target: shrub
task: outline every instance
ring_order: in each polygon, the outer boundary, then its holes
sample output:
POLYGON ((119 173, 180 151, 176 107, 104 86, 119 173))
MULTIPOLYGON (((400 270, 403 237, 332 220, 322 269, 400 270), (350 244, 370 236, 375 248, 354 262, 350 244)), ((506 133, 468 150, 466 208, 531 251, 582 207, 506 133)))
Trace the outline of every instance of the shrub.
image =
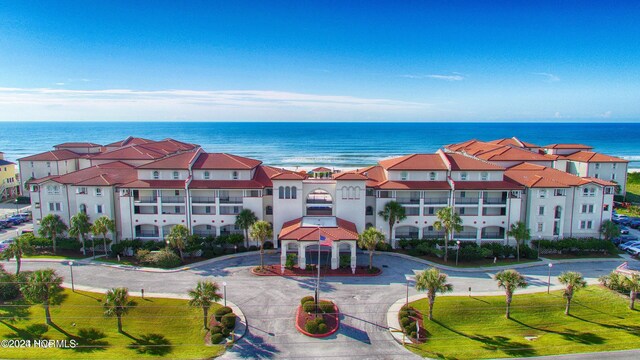
POLYGON ((212 326, 210 332, 213 334, 222 333, 223 328, 220 326, 212 326))
POLYGON ((316 311, 316 305, 314 301, 309 301, 303 304, 302 305, 303 311, 307 313, 311 313, 316 311))
POLYGON ((231 234, 225 237, 225 239, 227 244, 233 246, 231 247, 242 244, 244 241, 244 236, 241 234, 231 234))
POLYGON ((211 335, 211 343, 214 344, 218 344, 222 342, 225 338, 225 336, 221 333, 216 333, 211 335))
POLYGON ((222 316, 221 323, 224 327, 231 330, 234 329, 236 322, 236 315, 233 313, 229 313, 222 316))
POLYGON ((409 247, 409 240, 405 239, 400 239, 399 241, 398 239, 397 245, 403 250, 404 250, 409 247))
POLYGON ((625 281, 626 277, 625 275, 612 271, 610 274, 602 276, 599 279, 600 283, 604 286, 614 291, 615 291, 627 294, 630 290, 625 281))
POLYGON ((256 251, 260 249, 255 245, 250 245, 248 249, 248 251, 256 251))
POLYGON ((429 243, 423 242, 416 246, 416 250, 419 255, 428 255, 433 253, 433 250, 435 250, 435 247, 432 247, 429 243))
POLYGON ((602 253, 615 253, 615 246, 612 242, 591 238, 566 238, 557 241, 545 240, 535 240, 531 242, 540 248, 541 254, 552 254, 557 253, 579 255, 597 252, 602 253))
MULTIPOLYGON (((73 238, 61 238, 56 240, 57 248, 60 249, 78 251, 80 250, 82 246, 81 242, 77 239, 73 238)), ((98 239, 96 239, 96 245, 99 245, 98 239)), ((102 240, 100 239, 100 244, 102 240)), ((87 243, 90 244, 90 242, 87 243)))
POLYGON ((320 301, 319 307, 322 312, 325 313, 333 313, 334 311, 334 306, 332 302, 330 301, 320 301))
POLYGON ((136 253, 135 257, 139 262, 144 264, 145 263, 150 260, 149 259, 150 255, 150 251, 145 249, 139 249, 136 253))
POLYGON ((303 305, 308 302, 311 301, 315 301, 315 300, 314 296, 309 296, 311 295, 307 296, 306 296, 302 298, 300 302, 301 304, 302 305, 303 305))
POLYGON ((391 251, 391 247, 388 243, 384 242, 381 242, 376 245, 376 251, 381 251, 385 252, 387 251, 391 251))
POLYGON ((409 333, 409 337, 415 339, 417 339, 417 335, 416 331, 413 331, 409 333))
POLYGON ((235 251, 238 252, 246 252, 247 250, 247 248, 243 245, 237 245, 239 246, 235 247, 235 251))
POLYGON ((273 242, 269 241, 265 241, 264 245, 264 249, 273 249, 274 247, 274 246, 273 242))
POLYGON ((52 248, 52 242, 50 239, 41 237, 36 237, 30 241, 31 245, 38 249, 42 250, 43 249, 52 248))
POLYGON ((214 314, 216 321, 220 322, 223 316, 228 314, 232 313, 232 309, 229 307, 221 307, 214 312, 214 314))
POLYGON ((112 256, 121 255, 122 255, 125 249, 125 246, 121 243, 117 243, 110 246, 112 247, 110 248, 112 256))
POLYGON ((349 268, 351 264, 351 257, 350 255, 346 255, 342 254, 344 255, 340 255, 339 262, 339 267, 342 268, 349 268))
POLYGON ((407 309, 403 309, 399 311, 399 316, 398 314, 399 318, 401 318, 408 317, 409 315, 409 311, 405 310, 407 309))
POLYGON ((292 269, 295 265, 297 261, 297 255, 295 254, 287 254, 286 258, 285 267, 289 269, 292 269))
POLYGON ((171 250, 163 249, 156 253, 153 253, 152 261, 151 265, 163 268, 173 268, 179 266, 181 263, 181 258, 172 251, 171 250))
MULTIPOLYGON (((492 253, 491 249, 481 248, 474 243, 472 244, 466 244, 462 246, 459 251, 459 260, 464 261, 476 261, 482 259, 486 257, 491 257, 492 253)), ((455 256, 455 253, 450 254, 455 256)))
POLYGON ((141 240, 141 248, 144 249, 151 251, 154 251, 159 250, 163 247, 163 243, 154 241, 146 241, 142 242, 141 240))
POLYGON ((403 317, 400 319, 400 323, 403 328, 408 326, 411 322, 411 320, 407 317, 403 317))
POLYGON ((18 284, 19 281, 16 276, 5 271, 4 268, 0 267, 0 301, 6 301, 15 299, 19 297, 21 293, 18 284))
POLYGON ((318 323, 313 320, 309 320, 305 325, 305 329, 308 333, 313 334, 317 334, 318 332, 318 323))
POLYGON ((530 259, 536 259, 538 256, 537 251, 526 245, 520 247, 520 256, 521 258, 530 259))
POLYGON ((328 332, 328 328, 326 324, 324 323, 320 323, 318 326, 318 334, 324 334, 328 332))

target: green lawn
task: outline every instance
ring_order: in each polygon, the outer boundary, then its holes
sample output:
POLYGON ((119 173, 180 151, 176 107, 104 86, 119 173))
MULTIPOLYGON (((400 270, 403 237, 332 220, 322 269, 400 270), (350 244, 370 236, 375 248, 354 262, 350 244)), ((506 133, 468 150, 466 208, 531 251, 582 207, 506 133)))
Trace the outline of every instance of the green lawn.
POLYGON ((63 260, 67 259, 72 260, 78 260, 90 258, 92 256, 81 256, 83 255, 75 256, 57 255, 49 254, 44 254, 40 255, 33 255, 23 256, 23 258, 28 259, 36 259, 40 258, 45 259, 52 259, 63 260))
MULTIPOLYGON (((125 334, 118 334, 116 319, 103 317, 102 304, 103 294, 65 290, 66 298, 62 305, 51 310, 53 326, 45 326, 44 311, 41 306, 22 307, 15 304, 0 305, 0 339, 51 339, 56 340, 75 339, 81 344, 74 349, 2 349, 0 357, 5 358, 37 358, 60 359, 74 358, 91 359, 124 359, 139 358, 162 359, 166 358, 195 359, 209 358, 219 356, 224 350, 222 345, 206 346, 204 340, 205 333, 202 327, 202 313, 200 309, 190 308, 185 300, 150 298, 132 298, 138 305, 123 318, 123 329, 125 334)), ((215 304, 211 314, 219 305, 215 304)))
POLYGON ((483 259, 475 261, 459 261, 457 266, 455 259, 455 250, 452 256, 450 252, 448 261, 446 262, 440 257, 428 255, 415 255, 409 254, 409 251, 403 250, 394 250, 396 252, 408 255, 443 265, 452 267, 465 268, 481 267, 510 266, 542 261, 538 259, 526 259, 522 258, 518 263, 515 258, 497 259, 495 264, 492 259, 483 259))
MULTIPOLYGON (((560 291, 525 295, 514 295, 511 321, 505 318, 505 297, 438 297, 435 304, 433 322, 425 321, 428 339, 424 344, 406 346, 422 356, 453 359, 501 358, 604 351, 638 348, 640 341, 640 311, 628 310, 628 298, 598 286, 591 286, 575 294, 570 317, 564 315, 565 302, 560 291)), ((411 304, 426 315, 428 303, 425 298, 411 304)))

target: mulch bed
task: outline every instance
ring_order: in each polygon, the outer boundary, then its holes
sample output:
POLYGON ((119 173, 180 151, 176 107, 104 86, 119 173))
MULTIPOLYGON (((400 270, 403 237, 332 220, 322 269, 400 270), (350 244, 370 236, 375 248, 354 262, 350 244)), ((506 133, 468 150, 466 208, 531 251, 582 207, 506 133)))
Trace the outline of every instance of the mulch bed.
MULTIPOLYGON (((296 329, 306 336, 318 338, 325 337, 329 336, 336 332, 339 328, 339 310, 336 304, 332 302, 334 306, 334 312, 329 314, 320 312, 319 316, 322 316, 328 330, 327 333, 321 334, 312 334, 308 333, 305 329, 305 325, 307 321, 315 318, 315 313, 307 313, 303 311, 302 305, 299 305, 296 314, 296 329)), ((322 299, 319 301, 330 301, 322 299)))
MULTIPOLYGON (((296 276, 305 277, 313 277, 317 276, 317 270, 315 269, 311 270, 301 269, 296 266, 290 269, 286 267, 283 274, 281 271, 281 265, 266 265, 261 271, 258 266, 250 270, 254 275, 261 276, 287 276, 292 277, 296 276)), ((383 272, 378 268, 374 267, 372 273, 369 272, 369 266, 357 266, 355 274, 353 274, 351 268, 340 268, 333 270, 327 267, 321 267, 321 276, 348 276, 361 277, 378 276, 383 272)))

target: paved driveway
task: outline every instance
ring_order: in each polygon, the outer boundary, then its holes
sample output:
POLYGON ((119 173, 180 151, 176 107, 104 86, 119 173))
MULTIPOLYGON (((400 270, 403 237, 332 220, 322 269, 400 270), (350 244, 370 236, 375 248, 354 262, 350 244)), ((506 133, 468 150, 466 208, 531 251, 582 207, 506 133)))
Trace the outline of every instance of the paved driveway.
MULTIPOLYGON (((342 358, 397 359, 416 357, 395 342, 386 329, 385 319, 387 310, 393 303, 406 295, 406 276, 425 268, 424 264, 388 255, 377 255, 374 259, 375 265, 384 269, 383 275, 376 277, 328 277, 322 279, 321 287, 322 297, 334 300, 340 308, 342 315, 340 331, 325 340, 308 338, 298 333, 293 325, 296 308, 302 296, 314 294, 315 278, 256 277, 250 274, 249 269, 260 261, 258 255, 247 255, 202 266, 186 271, 171 273, 153 273, 116 269, 102 266, 81 264, 74 266, 75 284, 100 288, 126 286, 134 293, 144 288, 147 293, 185 294, 199 280, 204 278, 227 283, 227 298, 239 306, 246 315, 249 329, 247 336, 223 355, 222 359, 251 358, 342 358)), ((458 271, 448 271, 457 293, 466 294, 470 285, 475 294, 501 294, 492 278, 493 272, 487 271, 466 272, 458 271)), ((554 277, 561 272, 569 269, 582 272, 593 284, 598 277, 609 272, 623 261, 558 264, 552 268, 552 287, 557 286, 554 277)), ((520 270, 526 274, 531 284, 530 292, 546 289, 548 270, 546 263, 520 270)), ((46 263, 29 262, 22 265, 25 270, 49 267, 56 269, 65 279, 69 279, 69 266, 62 262, 46 263)), ((278 255, 267 255, 266 263, 279 263, 278 255)), ((366 255, 360 253, 359 261, 366 261, 366 255)), ((409 295, 415 295, 415 291, 410 288, 409 295)))

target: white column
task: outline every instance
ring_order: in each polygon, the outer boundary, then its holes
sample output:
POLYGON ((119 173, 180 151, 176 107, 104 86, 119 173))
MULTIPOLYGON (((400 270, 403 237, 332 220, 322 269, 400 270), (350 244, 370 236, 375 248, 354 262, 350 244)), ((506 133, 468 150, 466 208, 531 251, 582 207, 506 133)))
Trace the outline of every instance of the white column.
POLYGON ((306 267, 306 257, 305 259, 306 248, 305 243, 304 245, 302 241, 298 241, 298 265, 300 269, 305 269, 306 267))
POLYGON ((340 243, 338 242, 333 242, 331 245, 331 269, 334 270, 338 269, 339 265, 339 247, 340 243))
POLYGON ((354 241, 350 241, 351 253, 351 264, 352 274, 355 274, 356 268, 356 258, 357 260, 356 251, 356 242, 354 241))
POLYGON ((281 273, 285 273, 284 272, 286 261, 286 257, 287 255, 286 250, 288 246, 289 241, 285 240, 282 240, 281 249, 281 273))

